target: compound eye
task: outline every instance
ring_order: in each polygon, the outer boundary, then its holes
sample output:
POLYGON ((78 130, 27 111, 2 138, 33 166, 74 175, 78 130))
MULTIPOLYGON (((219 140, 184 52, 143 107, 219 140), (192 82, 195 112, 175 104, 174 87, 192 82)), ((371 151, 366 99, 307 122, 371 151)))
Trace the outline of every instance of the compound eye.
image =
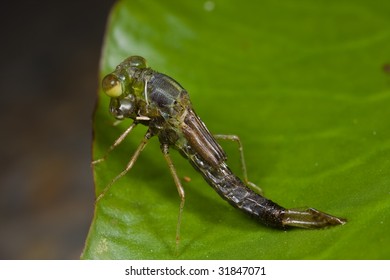
POLYGON ((114 75, 112 74, 107 74, 109 75, 105 76, 102 82, 102 86, 103 90, 107 96, 115 98, 121 96, 123 92, 122 85, 121 81, 114 75))
POLYGON ((134 96, 130 95, 126 97, 121 99, 116 98, 112 98, 110 102, 110 112, 115 118, 119 119, 128 118, 132 118, 135 111, 134 96))
POLYGON ((140 56, 132 56, 127 59, 129 61, 130 67, 135 67, 140 69, 145 68, 147 67, 145 58, 144 58, 140 56))

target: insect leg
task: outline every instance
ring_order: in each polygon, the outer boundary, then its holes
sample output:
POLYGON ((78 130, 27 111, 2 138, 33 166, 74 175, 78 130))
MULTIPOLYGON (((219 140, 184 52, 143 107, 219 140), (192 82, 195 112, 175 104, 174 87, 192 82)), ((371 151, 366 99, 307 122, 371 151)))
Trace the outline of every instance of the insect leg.
POLYGON ((218 135, 213 135, 216 139, 227 140, 233 141, 237 143, 239 148, 240 157, 243 176, 243 180, 245 184, 255 190, 261 194, 263 193, 262 189, 255 184, 249 181, 248 179, 246 165, 244 156, 243 147, 242 143, 240 139, 237 135, 228 135, 216 134, 218 135))
POLYGON ((125 138, 132 130, 137 124, 138 123, 134 122, 130 125, 130 127, 125 130, 115 141, 109 148, 103 157, 96 160, 92 161, 92 165, 94 165, 104 161, 107 157, 110 152, 122 142, 125 138))
POLYGON ((106 193, 109 189, 116 181, 122 177, 131 169, 138 158, 138 157, 142 151, 145 147, 149 140, 152 136, 152 132, 148 131, 134 153, 127 165, 125 169, 112 180, 110 182, 105 188, 101 194, 97 197, 96 202, 98 202, 106 193))
POLYGON ((166 144, 162 144, 161 147, 164 157, 167 163, 176 186, 181 200, 179 210, 177 226, 176 231, 176 253, 178 252, 178 248, 180 240, 180 228, 182 216, 185 200, 185 193, 180 180, 177 174, 171 158, 169 155, 169 146, 166 144))

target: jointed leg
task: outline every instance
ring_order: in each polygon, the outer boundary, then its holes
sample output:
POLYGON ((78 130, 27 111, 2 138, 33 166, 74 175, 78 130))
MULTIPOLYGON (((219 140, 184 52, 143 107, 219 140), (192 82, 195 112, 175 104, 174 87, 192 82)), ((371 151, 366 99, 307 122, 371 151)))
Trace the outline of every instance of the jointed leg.
POLYGON ((249 181, 248 179, 246 166, 243 149, 243 146, 241 142, 239 137, 236 135, 224 135, 218 134, 213 136, 217 139, 233 141, 237 143, 239 147, 239 151, 240 155, 241 165, 243 176, 244 183, 248 186, 262 194, 262 189, 255 184, 249 181))
POLYGON ((134 153, 124 170, 112 180, 110 182, 105 188, 101 194, 97 197, 96 202, 98 202, 105 194, 108 190, 116 181, 122 177, 131 169, 138 158, 138 157, 142 151, 145 147, 152 135, 148 130, 143 139, 134 153))
POLYGON ((178 248, 180 240, 180 229, 182 214, 184 206, 185 200, 185 193, 172 161, 170 156, 169 155, 169 148, 167 144, 162 144, 161 148, 165 159, 167 163, 176 186, 181 200, 179 208, 178 220, 177 224, 176 233, 176 253, 178 253, 178 248))
POLYGON ((122 142, 125 138, 132 130, 137 124, 136 122, 133 122, 130 127, 125 130, 115 141, 109 148, 103 157, 99 159, 92 161, 93 166, 94 165, 99 163, 105 160, 110 152, 122 142))

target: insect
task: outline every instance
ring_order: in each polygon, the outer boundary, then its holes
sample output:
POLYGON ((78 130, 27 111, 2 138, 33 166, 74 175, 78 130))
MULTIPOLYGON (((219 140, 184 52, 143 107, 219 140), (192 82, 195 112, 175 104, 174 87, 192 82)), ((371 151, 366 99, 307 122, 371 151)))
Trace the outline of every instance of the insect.
POLYGON ((178 82, 166 75, 153 70, 147 67, 145 58, 139 56, 131 56, 118 65, 113 72, 104 77, 102 84, 103 91, 111 98, 109 109, 111 114, 118 120, 129 118, 134 121, 108 150, 104 157, 93 162, 95 164, 104 160, 110 151, 120 144, 131 131, 139 124, 147 126, 147 132, 124 170, 112 180, 98 197, 97 201, 101 199, 111 186, 131 169, 151 137, 157 136, 161 145, 161 151, 166 161, 180 197, 180 202, 176 234, 176 249, 179 243, 181 219, 185 201, 185 193, 182 185, 169 154, 170 148, 178 150, 203 177, 208 184, 224 199, 237 208, 252 216, 265 225, 281 229, 286 229, 290 227, 307 228, 321 228, 344 224, 346 220, 319 211, 313 208, 297 209, 286 209, 282 207, 253 190, 257 187, 248 180, 242 147, 240 140, 237 136, 221 135, 212 135, 193 109, 188 93, 178 82), (239 144, 243 174, 243 181, 234 175, 226 163, 226 154, 217 142, 215 138, 233 140, 239 144))

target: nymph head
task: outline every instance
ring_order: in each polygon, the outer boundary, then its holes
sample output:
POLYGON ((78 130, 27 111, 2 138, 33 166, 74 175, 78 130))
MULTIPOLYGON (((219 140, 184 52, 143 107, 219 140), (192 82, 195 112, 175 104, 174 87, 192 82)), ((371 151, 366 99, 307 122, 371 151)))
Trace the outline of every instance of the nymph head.
POLYGON ((135 117, 136 109, 136 97, 134 93, 134 89, 137 88, 133 80, 134 74, 141 69, 146 68, 146 60, 140 56, 131 56, 122 62, 114 71, 103 78, 102 87, 105 94, 111 98, 110 105, 110 112, 116 119, 131 118, 135 117))

